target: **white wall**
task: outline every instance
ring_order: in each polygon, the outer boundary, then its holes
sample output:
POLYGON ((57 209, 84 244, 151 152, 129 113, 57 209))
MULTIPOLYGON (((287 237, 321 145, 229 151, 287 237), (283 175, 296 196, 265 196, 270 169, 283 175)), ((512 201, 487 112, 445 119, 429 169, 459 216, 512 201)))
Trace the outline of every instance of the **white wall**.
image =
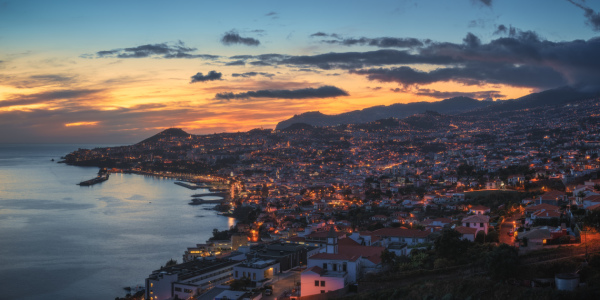
POLYGON ((328 277, 324 276, 322 277, 318 274, 309 271, 301 274, 301 296, 307 296, 321 293, 321 291, 327 292, 342 289, 345 285, 343 277, 328 277), (319 281, 319 286, 315 286, 315 281, 319 281), (321 286, 321 281, 325 281, 325 286, 321 286))

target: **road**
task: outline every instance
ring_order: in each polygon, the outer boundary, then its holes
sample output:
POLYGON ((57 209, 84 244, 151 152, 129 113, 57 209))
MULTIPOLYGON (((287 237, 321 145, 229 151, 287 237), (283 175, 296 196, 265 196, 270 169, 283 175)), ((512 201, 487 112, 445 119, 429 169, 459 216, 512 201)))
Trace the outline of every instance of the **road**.
POLYGON ((517 220, 522 217, 522 214, 516 214, 511 217, 508 218, 500 225, 499 238, 500 243, 508 244, 509 245, 514 246, 515 239, 514 236, 509 236, 508 233, 510 230, 516 228, 512 225, 516 223, 516 227, 520 225, 517 220))
POLYGON ((279 274, 279 275, 274 277, 276 281, 273 284, 273 294, 270 296, 263 296, 262 300, 263 299, 273 300, 278 299, 282 299, 282 295, 284 292, 292 290, 295 287, 299 288, 299 285, 295 285, 296 282, 300 283, 301 275, 300 277, 301 272, 298 270, 291 270, 287 272, 279 274))

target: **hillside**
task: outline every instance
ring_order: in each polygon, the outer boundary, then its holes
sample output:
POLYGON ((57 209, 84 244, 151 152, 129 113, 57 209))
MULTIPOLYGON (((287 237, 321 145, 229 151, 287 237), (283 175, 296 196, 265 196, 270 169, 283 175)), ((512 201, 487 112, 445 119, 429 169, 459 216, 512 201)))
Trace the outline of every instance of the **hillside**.
POLYGON ((315 111, 296 115, 289 119, 282 121, 275 128, 279 130, 286 128, 295 123, 303 123, 315 126, 331 126, 343 124, 357 124, 370 122, 382 119, 393 118, 401 119, 428 111, 433 111, 447 115, 466 114, 494 114, 498 112, 506 112, 550 106, 564 105, 599 96, 597 93, 584 92, 572 87, 567 86, 530 94, 519 98, 502 101, 490 102, 479 101, 468 97, 458 97, 447 99, 437 102, 420 102, 404 104, 400 103, 387 106, 375 106, 363 109, 335 115, 328 115, 315 111))
POLYGON ((161 139, 172 137, 188 137, 191 135, 190 134, 179 128, 169 128, 138 143, 139 144, 152 143, 156 142, 161 139))
POLYGON ((435 111, 444 114, 455 114, 464 112, 479 108, 482 108, 492 104, 492 102, 485 102, 466 97, 456 97, 436 102, 420 102, 403 104, 403 103, 394 104, 387 106, 376 106, 363 109, 335 115, 329 115, 323 114, 317 111, 304 113, 283 121, 278 124, 276 129, 280 130, 286 128, 295 123, 305 123, 314 126, 330 126, 344 124, 356 124, 370 122, 382 119, 393 118, 401 119, 416 114, 423 113, 427 111, 435 111))

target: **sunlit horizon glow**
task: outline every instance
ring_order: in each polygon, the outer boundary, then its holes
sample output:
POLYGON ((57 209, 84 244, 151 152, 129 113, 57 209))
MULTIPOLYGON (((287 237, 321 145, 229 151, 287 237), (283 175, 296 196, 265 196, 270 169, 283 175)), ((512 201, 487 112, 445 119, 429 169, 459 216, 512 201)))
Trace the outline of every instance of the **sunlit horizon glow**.
POLYGON ((81 122, 69 123, 65 124, 65 127, 82 126, 95 126, 99 124, 99 122, 97 121, 91 121, 87 122, 81 122))
MULTIPOLYGON (((134 143, 165 128, 178 127, 194 134, 246 131, 255 128, 274 128, 278 122, 308 111, 337 114, 378 105, 442 100, 456 96, 467 96, 480 100, 490 97, 497 100, 515 99, 530 93, 567 85, 585 85, 600 77, 595 57, 581 57, 590 61, 589 67, 561 58, 573 53, 595 53, 598 43, 594 39, 598 30, 578 7, 566 1, 453 1, 382 1, 367 7, 362 1, 332 1, 324 8, 321 2, 285 3, 270 1, 237 4, 235 9, 223 4, 181 1, 174 5, 159 1, 139 1, 96 3, 58 0, 51 5, 44 0, 0 2, 0 127, 0 143, 39 142, 79 142, 134 143), (225 44, 220 40, 231 30, 247 40, 225 44), (533 56, 502 44, 507 39, 537 53, 533 56), (223 99, 217 95, 231 95, 240 97, 223 99), (559 16, 563 25, 554 22, 559 16)), ((581 2, 595 12, 600 9, 599 4, 581 2)))

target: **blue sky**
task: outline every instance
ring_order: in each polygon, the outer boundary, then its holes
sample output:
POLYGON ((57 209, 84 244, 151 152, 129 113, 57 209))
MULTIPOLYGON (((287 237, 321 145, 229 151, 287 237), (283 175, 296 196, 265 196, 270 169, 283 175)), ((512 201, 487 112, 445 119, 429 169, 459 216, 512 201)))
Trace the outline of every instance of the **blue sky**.
POLYGON ((359 1, 220 1, 0 1, 0 126, 11 129, 0 133, 0 144, 34 140, 45 142, 134 142, 165 128, 177 126, 196 134, 244 130, 262 126, 272 128, 280 121, 302 112, 316 110, 331 114, 378 105, 419 101, 440 101, 444 95, 463 95, 477 98, 511 99, 533 92, 564 85, 594 88, 600 76, 597 54, 600 46, 595 38, 600 30, 600 3, 580 0, 512 1, 487 0, 359 1), (292 98, 268 98, 266 94, 292 98))

